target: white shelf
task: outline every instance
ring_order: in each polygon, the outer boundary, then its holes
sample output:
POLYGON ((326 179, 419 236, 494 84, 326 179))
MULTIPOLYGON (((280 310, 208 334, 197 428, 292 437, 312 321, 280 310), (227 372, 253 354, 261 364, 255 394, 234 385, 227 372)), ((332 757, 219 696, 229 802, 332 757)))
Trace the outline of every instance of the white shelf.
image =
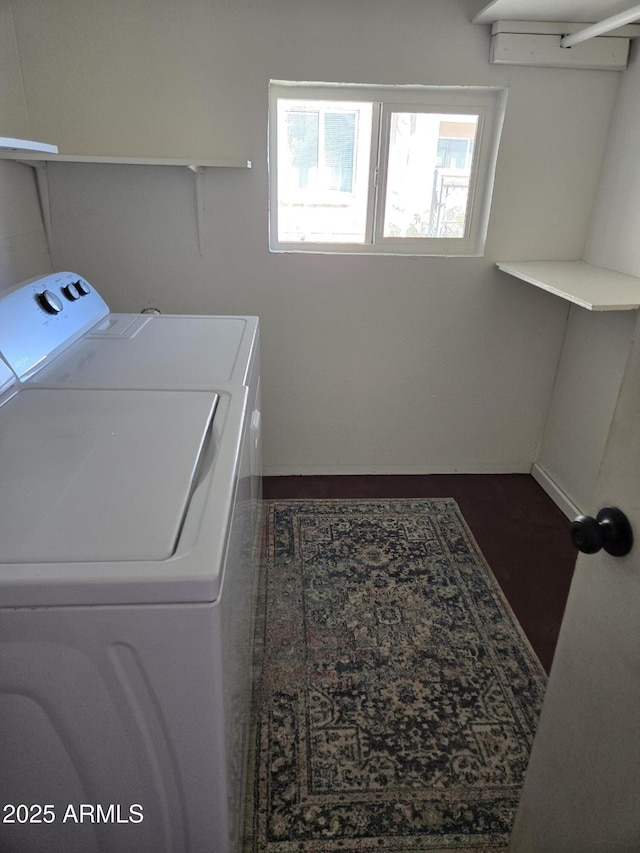
POLYGON ((251 160, 212 160, 192 158, 142 158, 118 156, 80 155, 49 153, 41 149, 19 149, 24 153, 28 152, 28 157, 22 157, 17 149, 11 150, 0 150, 0 159, 27 160, 37 162, 60 163, 86 163, 124 165, 177 166, 192 168, 204 167, 209 168, 251 168, 251 160))
POLYGON ((0 138, 0 159, 12 160, 34 168, 37 181, 40 206, 49 252, 52 252, 52 227, 49 194, 48 167, 51 163, 97 164, 174 167, 186 168, 193 172, 195 179, 197 230, 199 253, 203 253, 204 211, 204 177, 206 168, 233 168, 250 169, 252 165, 251 160, 212 160, 192 158, 146 158, 114 156, 57 154, 57 146, 51 146, 41 143, 29 143, 25 141, 0 138), (21 147, 16 145, 1 144, 4 143, 21 143, 21 147))
POLYGON ((582 307, 594 311, 608 311, 631 310, 640 308, 640 278, 595 266, 580 260, 578 261, 533 261, 497 262, 498 269, 582 307))
POLYGON ((49 154, 57 154, 58 150, 58 146, 35 141, 18 139, 12 138, 0 137, 0 155, 11 158, 15 152, 30 152, 31 157, 37 152, 45 152, 49 154))

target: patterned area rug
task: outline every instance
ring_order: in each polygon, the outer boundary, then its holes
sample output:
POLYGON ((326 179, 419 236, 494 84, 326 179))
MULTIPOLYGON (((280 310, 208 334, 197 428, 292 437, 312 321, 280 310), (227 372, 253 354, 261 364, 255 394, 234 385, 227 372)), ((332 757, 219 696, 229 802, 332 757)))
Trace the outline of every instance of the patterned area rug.
POLYGON ((546 683, 544 672, 521 631, 452 498, 416 500, 327 500, 266 502, 265 556, 258 610, 256 686, 247 809, 245 853, 432 853, 455 850, 477 853, 506 848, 546 683))

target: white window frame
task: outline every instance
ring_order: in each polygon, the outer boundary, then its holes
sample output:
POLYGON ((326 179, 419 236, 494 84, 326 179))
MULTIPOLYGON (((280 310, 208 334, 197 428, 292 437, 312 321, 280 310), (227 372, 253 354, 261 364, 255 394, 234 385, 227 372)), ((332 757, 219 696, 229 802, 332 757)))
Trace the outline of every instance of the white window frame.
POLYGON ((272 252, 283 252, 444 256, 482 256, 487 232, 497 157, 506 104, 507 89, 499 87, 456 87, 411 85, 377 86, 361 84, 304 83, 291 81, 271 80, 269 90, 269 247, 272 252), (282 242, 278 240, 277 152, 278 148, 277 103, 280 98, 329 101, 371 102, 373 106, 373 120, 369 177, 369 198, 365 243, 282 242), (388 151, 391 115, 397 112, 423 112, 478 115, 478 122, 469 187, 464 237, 383 237, 384 205, 386 194, 386 166, 388 151))

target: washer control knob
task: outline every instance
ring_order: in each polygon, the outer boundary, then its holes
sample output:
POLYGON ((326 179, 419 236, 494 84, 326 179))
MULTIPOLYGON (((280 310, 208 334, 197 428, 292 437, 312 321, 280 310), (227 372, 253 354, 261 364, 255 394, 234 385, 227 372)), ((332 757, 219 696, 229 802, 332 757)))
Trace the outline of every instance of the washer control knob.
POLYGON ((74 283, 75 287, 78 291, 80 296, 84 296, 90 294, 90 289, 88 285, 83 280, 79 279, 74 283))
POLYGON ((71 283, 62 287, 62 291, 65 297, 71 301, 74 301, 80 298, 80 293, 75 283, 71 283))
POLYGON ((63 309, 63 305, 60 299, 50 290, 45 290, 38 294, 37 298, 42 308, 49 313, 54 315, 60 313, 63 309))

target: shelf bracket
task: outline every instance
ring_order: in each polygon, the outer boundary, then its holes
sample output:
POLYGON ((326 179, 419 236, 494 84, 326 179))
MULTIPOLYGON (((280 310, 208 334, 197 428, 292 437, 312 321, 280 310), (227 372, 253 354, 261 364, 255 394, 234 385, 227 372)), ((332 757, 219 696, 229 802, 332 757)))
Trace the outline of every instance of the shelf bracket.
POLYGON ((195 174, 196 205, 198 245, 199 255, 203 256, 204 220, 204 192, 205 166, 189 165, 188 168, 195 174))
POLYGON ((43 160, 37 161, 20 159, 15 161, 31 167, 34 171, 36 181, 40 211, 46 239, 48 252, 51 256, 53 247, 52 240, 52 224, 49 185, 49 180, 47 162, 43 160))

